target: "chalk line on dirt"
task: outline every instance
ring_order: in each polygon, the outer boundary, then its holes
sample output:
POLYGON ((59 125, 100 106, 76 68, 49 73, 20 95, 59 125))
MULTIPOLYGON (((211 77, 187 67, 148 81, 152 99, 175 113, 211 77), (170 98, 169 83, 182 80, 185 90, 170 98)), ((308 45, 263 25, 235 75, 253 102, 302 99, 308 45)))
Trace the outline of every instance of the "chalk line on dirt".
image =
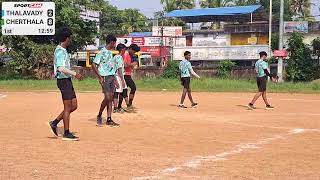
POLYGON ((162 177, 173 175, 180 170, 186 169, 189 168, 193 169, 197 168, 206 162, 225 161, 230 156, 242 153, 247 151, 251 149, 257 149, 261 148, 261 145, 264 145, 276 140, 285 139, 289 136, 293 135, 300 134, 307 132, 320 132, 320 130, 318 129, 308 129, 296 128, 294 129, 290 129, 286 134, 282 135, 274 135, 270 137, 260 139, 255 142, 251 143, 242 143, 235 146, 234 149, 229 150, 221 153, 209 156, 196 156, 181 165, 178 165, 174 167, 171 167, 161 170, 158 171, 157 175, 139 177, 135 177, 131 179, 134 180, 142 180, 159 179, 163 179, 162 177))
POLYGON ((0 94, 0 99, 7 97, 8 96, 4 94, 0 94))

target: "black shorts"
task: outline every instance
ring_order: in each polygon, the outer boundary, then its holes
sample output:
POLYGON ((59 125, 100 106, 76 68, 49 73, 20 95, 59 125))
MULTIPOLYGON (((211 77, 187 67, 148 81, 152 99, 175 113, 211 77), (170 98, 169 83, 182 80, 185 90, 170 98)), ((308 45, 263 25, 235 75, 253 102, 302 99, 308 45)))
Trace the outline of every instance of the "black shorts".
POLYGON ((127 98, 128 97, 127 92, 128 90, 127 89, 123 89, 123 92, 119 93, 120 92, 114 92, 114 99, 118 99, 119 97, 120 94, 123 98, 127 98))
POLYGON ((184 88, 189 89, 190 87, 190 77, 182 77, 181 80, 181 84, 184 88))
POLYGON ((130 89, 131 90, 130 93, 134 93, 136 90, 136 85, 131 76, 129 75, 124 75, 124 78, 127 85, 130 89))
POLYGON ((115 76, 105 76, 103 77, 104 79, 103 87, 103 91, 104 93, 108 92, 113 93, 115 92, 115 76))
POLYGON ((72 78, 66 78, 64 79, 57 79, 57 85, 61 93, 63 101, 64 100, 71 100, 75 98, 76 98, 76 96, 73 86, 71 79, 72 78))
POLYGON ((265 92, 267 87, 267 76, 263 76, 265 77, 257 77, 257 85, 260 93, 261 92, 265 92))

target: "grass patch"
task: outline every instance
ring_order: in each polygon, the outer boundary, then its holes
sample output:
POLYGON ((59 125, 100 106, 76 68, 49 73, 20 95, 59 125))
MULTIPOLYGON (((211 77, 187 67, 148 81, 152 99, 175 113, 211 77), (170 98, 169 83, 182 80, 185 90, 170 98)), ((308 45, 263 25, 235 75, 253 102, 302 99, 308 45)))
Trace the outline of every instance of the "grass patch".
MULTIPOLYGON (((193 91, 202 92, 255 92, 257 89, 255 81, 245 80, 216 79, 208 78, 206 79, 192 79, 191 83, 191 87, 193 91)), ((56 82, 55 80, 28 80, 19 79, 15 80, 0 80, 0 90, 3 91, 33 91, 31 90, 57 91, 56 82)), ((290 82, 278 83, 277 84, 269 82, 268 85, 268 92, 295 93, 320 93, 320 83, 316 82, 310 83, 294 83, 290 82)), ((145 79, 143 80, 136 80, 136 83, 138 91, 161 91, 165 89, 169 91, 181 91, 181 87, 179 79, 145 79)), ((101 88, 97 80, 93 79, 86 79, 82 81, 73 80, 73 83, 76 91, 101 91, 101 88)))

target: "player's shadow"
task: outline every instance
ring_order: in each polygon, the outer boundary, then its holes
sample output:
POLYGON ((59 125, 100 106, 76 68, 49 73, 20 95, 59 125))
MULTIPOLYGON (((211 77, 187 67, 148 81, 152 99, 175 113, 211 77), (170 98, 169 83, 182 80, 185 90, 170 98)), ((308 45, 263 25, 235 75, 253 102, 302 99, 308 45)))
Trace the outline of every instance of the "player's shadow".
MULTIPOLYGON (((235 106, 240 107, 246 110, 253 110, 247 107, 249 106, 246 105, 237 105, 235 106)), ((263 109, 261 108, 255 107, 255 109, 263 109)))
POLYGON ((169 104, 169 106, 174 107, 178 107, 178 105, 174 104, 169 104))
MULTIPOLYGON (((92 118, 87 121, 94 122, 96 123, 97 122, 97 118, 95 117, 96 118, 92 118)), ((105 118, 103 118, 103 122, 107 121, 105 119, 105 118)))

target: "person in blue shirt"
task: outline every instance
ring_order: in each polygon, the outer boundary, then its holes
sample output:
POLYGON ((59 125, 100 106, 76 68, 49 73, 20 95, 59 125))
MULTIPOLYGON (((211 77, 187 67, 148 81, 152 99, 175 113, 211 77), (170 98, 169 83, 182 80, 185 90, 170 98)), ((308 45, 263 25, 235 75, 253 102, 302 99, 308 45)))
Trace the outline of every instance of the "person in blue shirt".
POLYGON ((272 77, 267 68, 268 68, 268 63, 266 62, 267 58, 267 53, 264 51, 263 51, 259 53, 260 57, 260 58, 255 64, 255 68, 257 76, 256 81, 257 81, 258 91, 257 93, 252 100, 248 105, 248 108, 252 110, 255 109, 254 104, 261 95, 266 105, 266 109, 269 110, 275 109, 269 103, 267 99, 267 92, 266 94, 267 86, 267 81, 269 76, 272 81, 276 81, 276 79, 272 77))
POLYGON ((115 89, 119 86, 115 78, 115 75, 118 68, 114 58, 113 59, 112 51, 115 47, 117 41, 116 37, 112 35, 108 35, 106 38, 106 47, 102 48, 98 53, 95 58, 92 64, 92 67, 99 80, 99 82, 102 87, 104 95, 104 98, 101 104, 98 116, 97 117, 97 126, 102 126, 102 115, 103 111, 107 106, 107 120, 106 125, 113 126, 120 126, 111 119, 113 101, 115 89))
POLYGON ((190 82, 191 78, 191 74, 198 78, 200 78, 200 76, 199 76, 194 72, 190 62, 191 56, 191 52, 187 51, 184 54, 185 59, 181 61, 179 65, 180 75, 181 85, 183 86, 183 90, 180 103, 178 106, 178 107, 183 108, 188 108, 183 104, 187 93, 191 103, 191 107, 194 107, 198 105, 198 103, 195 103, 193 100, 191 93, 190 82))
POLYGON ((70 114, 77 109, 77 100, 75 92, 73 87, 71 79, 73 75, 76 79, 80 80, 83 78, 82 75, 71 70, 70 63, 70 57, 66 49, 70 45, 72 33, 70 29, 66 27, 62 27, 59 31, 57 36, 60 43, 55 50, 54 55, 54 73, 57 80, 57 85, 61 93, 64 106, 64 109, 58 117, 54 120, 49 122, 49 125, 54 135, 58 136, 57 130, 57 126, 59 122, 63 119, 64 127, 64 131, 63 140, 76 141, 80 139, 74 135, 69 131, 70 119, 70 114))

